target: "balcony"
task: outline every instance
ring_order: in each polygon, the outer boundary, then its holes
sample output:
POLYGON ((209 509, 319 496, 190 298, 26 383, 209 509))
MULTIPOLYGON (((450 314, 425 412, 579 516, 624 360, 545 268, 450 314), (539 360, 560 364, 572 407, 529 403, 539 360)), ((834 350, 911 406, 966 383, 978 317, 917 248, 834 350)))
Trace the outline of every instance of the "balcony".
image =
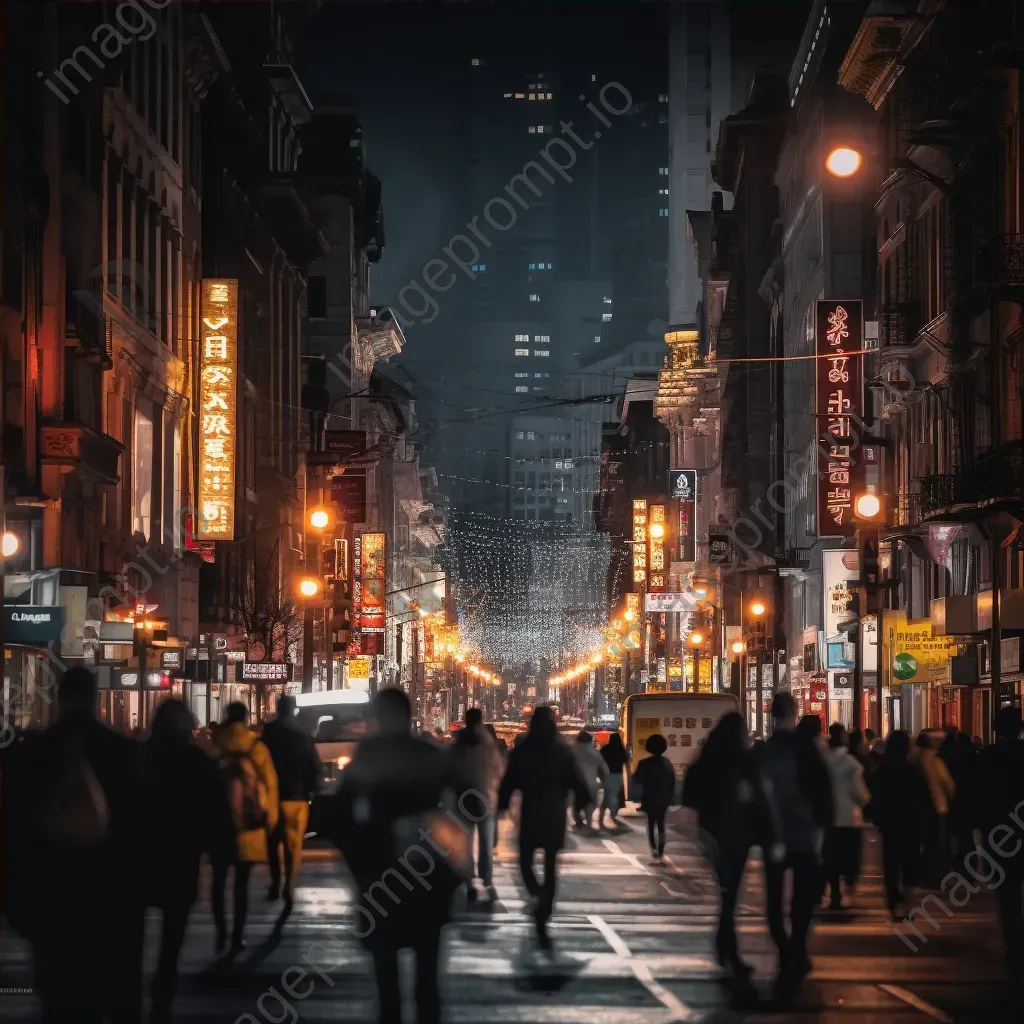
POLYGON ((895 527, 903 527, 915 525, 922 519, 921 500, 921 494, 914 492, 909 493, 900 492, 898 496, 895 527))
POLYGON ((980 272, 984 282, 998 291, 1007 293, 1005 297, 1018 302, 1024 290, 1024 234, 993 235, 981 246, 980 257, 980 272))
POLYGON ((41 455, 44 465, 56 465, 68 472, 77 474, 96 483, 114 485, 120 482, 118 460, 123 451, 123 445, 110 436, 98 432, 80 423, 62 422, 42 426, 41 434, 41 455))
POLYGON ((917 299, 888 306, 879 312, 879 341, 881 350, 908 349, 914 345, 915 339, 921 328, 921 307, 917 299))
POLYGON ((100 301, 92 292, 77 290, 69 294, 66 307, 65 340, 77 342, 76 354, 108 371, 113 368, 113 338, 111 320, 100 311, 100 301))
POLYGON ((264 69, 270 83, 295 125, 300 126, 308 123, 311 119, 313 111, 312 103, 291 63, 278 60, 264 64, 264 69))
POLYGON ((981 454, 972 465, 963 467, 951 473, 924 477, 921 481, 921 512, 925 516, 966 506, 986 507, 1005 501, 1024 503, 1024 441, 1016 440, 981 454))

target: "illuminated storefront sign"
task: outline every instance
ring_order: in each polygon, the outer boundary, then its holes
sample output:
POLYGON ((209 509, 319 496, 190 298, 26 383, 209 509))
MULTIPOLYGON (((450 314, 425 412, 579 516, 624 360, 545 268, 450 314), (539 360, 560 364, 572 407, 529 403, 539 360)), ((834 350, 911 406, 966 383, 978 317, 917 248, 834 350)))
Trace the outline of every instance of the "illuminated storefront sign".
POLYGON ((648 518, 647 501, 643 499, 634 499, 633 504, 633 579, 634 585, 644 585, 647 581, 647 530, 648 518))
POLYGON ((238 281, 231 279, 204 279, 202 283, 200 399, 199 420, 199 475, 198 490, 200 514, 196 537, 204 540, 229 541, 234 538, 235 501, 235 460, 237 433, 238 303, 238 281))
POLYGON ((648 552, 649 574, 649 590, 656 592, 665 591, 667 587, 665 548, 665 541, 668 530, 667 518, 665 505, 651 505, 649 511, 649 548, 648 552))
POLYGON ((678 526, 679 560, 685 563, 696 562, 696 470, 686 469, 670 471, 670 494, 677 500, 679 515, 678 526))
POLYGON ((290 664, 280 662, 252 662, 242 661, 241 680, 248 681, 285 682, 290 679, 290 664))
POLYGON ((853 504, 864 477, 861 453, 856 450, 857 436, 863 422, 863 306, 860 300, 842 301, 829 300, 816 302, 816 408, 819 424, 826 424, 819 447, 817 524, 819 537, 845 537, 854 535, 853 504))

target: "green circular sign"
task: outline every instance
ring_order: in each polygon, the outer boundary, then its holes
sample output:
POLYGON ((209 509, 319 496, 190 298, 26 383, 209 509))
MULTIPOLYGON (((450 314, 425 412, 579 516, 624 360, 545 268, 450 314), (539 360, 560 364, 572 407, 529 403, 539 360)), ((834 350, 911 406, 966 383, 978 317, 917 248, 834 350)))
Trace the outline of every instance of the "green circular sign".
POLYGON ((896 655, 893 659, 892 667, 893 673, 897 679, 904 681, 914 677, 917 673, 919 665, 916 659, 910 654, 905 652, 896 655))

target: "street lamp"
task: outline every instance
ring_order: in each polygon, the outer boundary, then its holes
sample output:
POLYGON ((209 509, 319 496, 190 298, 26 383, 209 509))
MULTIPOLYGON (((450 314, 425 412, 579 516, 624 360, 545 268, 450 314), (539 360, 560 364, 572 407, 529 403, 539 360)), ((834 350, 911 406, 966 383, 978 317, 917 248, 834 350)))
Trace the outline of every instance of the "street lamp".
POLYGON ((299 583, 299 591, 302 597, 309 599, 315 598, 320 593, 321 587, 321 583, 318 578, 311 576, 306 576, 301 579, 299 583))
POLYGON ((745 650, 745 643, 741 640, 737 640, 732 643, 731 648, 732 652, 737 655, 742 654, 745 650))
POLYGON ((709 584, 707 580, 701 578, 694 581, 691 588, 694 596, 701 600, 705 599, 709 593, 709 584))
POLYGON ((649 533, 651 538, 656 540, 664 538, 665 533, 665 528, 663 524, 659 523, 652 523, 649 528, 649 533))
POLYGON ((309 515, 309 525, 314 529, 320 531, 324 530, 329 526, 331 519, 330 514, 325 508, 319 507, 312 510, 309 515))
POLYGON ((765 614, 766 610, 766 606, 761 600, 755 600, 750 606, 750 613, 756 617, 759 617, 765 614))
POLYGON ((825 165, 829 173, 838 178, 848 178, 857 173, 862 163, 862 156, 859 150, 848 146, 836 146, 827 155, 825 165))
POLYGON ((859 518, 867 520, 875 518, 878 514, 881 508, 881 503, 879 498, 874 493, 862 493, 857 497, 855 505, 856 513, 859 518))
POLYGON ((0 549, 4 558, 9 558, 14 556, 18 551, 20 547, 20 541, 18 535, 11 531, 4 531, 2 535, 2 546, 0 549))

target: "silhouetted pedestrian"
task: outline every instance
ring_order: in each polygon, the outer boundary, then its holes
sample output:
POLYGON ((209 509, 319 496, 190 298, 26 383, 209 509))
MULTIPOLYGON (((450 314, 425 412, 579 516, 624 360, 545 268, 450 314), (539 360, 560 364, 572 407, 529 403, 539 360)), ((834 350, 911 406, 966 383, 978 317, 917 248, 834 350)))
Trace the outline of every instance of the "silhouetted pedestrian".
POLYGON ((659 733, 654 733, 645 740, 645 749, 650 756, 641 760, 633 774, 633 784, 640 797, 640 809, 647 817, 649 846, 655 859, 663 859, 666 840, 665 822, 668 808, 677 801, 677 779, 671 762, 664 755, 668 747, 665 737, 659 733))
POLYGON ((313 739, 300 725, 295 717, 297 709, 295 697, 284 693, 278 698, 276 718, 263 728, 262 740, 270 754, 277 777, 279 813, 276 827, 269 834, 269 864, 271 881, 268 899, 274 901, 282 894, 287 908, 291 908, 295 882, 299 872, 311 801, 319 780, 321 764, 313 739), (284 880, 283 891, 280 851, 283 845, 284 880))
POLYGON ((917 738, 914 763, 923 776, 930 795, 930 801, 925 804, 925 815, 923 821, 921 875, 925 884, 937 886, 949 867, 948 820, 949 810, 955 795, 955 785, 945 763, 939 756, 932 741, 926 732, 922 732, 917 738))
POLYGON ((610 826, 622 827, 617 815, 623 804, 624 769, 628 761, 628 756, 620 732, 616 730, 610 733, 608 743, 599 751, 606 764, 607 773, 603 781, 602 801, 599 816, 599 826, 603 826, 605 812, 610 813, 610 826))
POLYGON ((499 810, 507 810, 513 793, 519 791, 522 798, 519 834, 519 862, 524 884, 533 903, 532 912, 539 944, 543 950, 550 950, 551 944, 547 923, 553 912, 557 880, 557 855, 564 845, 565 839, 567 800, 571 796, 584 803, 590 796, 572 752, 559 738, 551 707, 541 706, 534 710, 526 737, 511 751, 499 792, 499 810), (533 863, 537 850, 542 851, 544 860, 544 880, 538 883, 533 863))
POLYGON ((757 843, 764 850, 771 850, 776 841, 770 812, 763 792, 752 772, 746 724, 740 712, 730 712, 723 716, 709 734, 698 759, 684 775, 682 803, 697 812, 703 850, 717 877, 721 901, 721 907, 716 939, 716 951, 719 964, 728 971, 734 981, 746 984, 754 970, 740 957, 735 926, 735 915, 745 866, 752 846, 757 843))
POLYGON ((775 694, 771 707, 773 733, 757 752, 755 759, 757 775, 767 796, 781 846, 765 857, 766 914, 771 935, 779 953, 779 970, 774 989, 774 1001, 781 1006, 788 1005, 811 968, 807 945, 813 909, 821 894, 821 858, 825 831, 833 822, 831 787, 826 768, 813 739, 807 734, 797 735, 795 702, 789 692, 775 694), (784 879, 787 871, 792 873, 790 928, 787 934, 783 902, 784 879))
POLYGON ((597 795, 607 773, 607 766, 604 759, 594 745, 593 735, 584 729, 577 734, 572 750, 582 777, 587 787, 588 797, 584 804, 577 803, 575 809, 575 821, 578 828, 592 829, 593 814, 597 804, 597 795))
POLYGON ((415 995, 418 1024, 438 1024, 440 1017, 439 966, 442 928, 449 919, 452 896, 462 877, 453 865, 468 869, 469 851, 466 826, 477 811, 460 805, 458 815, 451 809, 464 784, 455 772, 449 749, 440 747, 426 737, 413 735, 411 708, 407 695, 399 689, 385 689, 375 696, 372 709, 378 725, 377 734, 362 740, 344 774, 331 810, 331 831, 354 877, 359 894, 354 930, 374 959, 380 1024, 401 1024, 402 997, 397 953, 406 947, 415 953, 415 995))
POLYGON ((836 722, 829 729, 829 741, 825 760, 832 788, 833 822, 826 835, 825 858, 826 877, 830 888, 830 910, 842 909, 841 880, 846 882, 848 900, 851 896, 860 875, 862 849, 863 807, 870 801, 870 793, 864 780, 864 768, 846 747, 847 737, 845 728, 836 722))
POLYGON ((162 910, 160 953, 152 987, 153 1024, 164 1024, 172 1019, 171 1008, 177 987, 178 965, 190 911, 196 899, 201 856, 206 851, 214 863, 222 863, 233 855, 234 831, 227 797, 215 762, 193 743, 194 718, 181 701, 170 699, 161 704, 154 717, 150 740, 144 745, 144 759, 147 887, 149 904, 162 910))
POLYGON ((140 745, 97 721, 97 681, 90 670, 76 666, 65 673, 58 686, 59 717, 53 726, 30 740, 19 756, 19 778, 8 779, 7 913, 10 921, 32 944, 36 988, 45 1024, 96 1024, 105 1018, 117 1024, 139 1024, 142 1011, 142 958, 144 911, 142 856, 140 745))
MULTIPOLYGON (((227 793, 236 835, 234 858, 234 913, 230 953, 235 954, 245 948, 244 927, 248 909, 249 878, 254 865, 268 861, 268 832, 276 829, 279 812, 278 783, 271 756, 265 745, 248 726, 249 711, 245 704, 234 702, 227 705, 224 723, 215 731, 214 741, 219 754, 221 775, 227 793)), ((228 942, 224 898, 229 862, 221 861, 213 864, 212 906, 216 932, 216 950, 221 953, 228 942)))

